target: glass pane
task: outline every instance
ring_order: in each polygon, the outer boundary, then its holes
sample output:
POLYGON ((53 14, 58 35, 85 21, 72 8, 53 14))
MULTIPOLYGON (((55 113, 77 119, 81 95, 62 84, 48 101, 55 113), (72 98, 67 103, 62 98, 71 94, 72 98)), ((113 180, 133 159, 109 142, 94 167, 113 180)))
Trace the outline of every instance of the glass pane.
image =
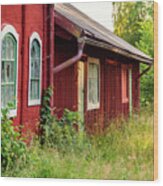
POLYGON ((34 78, 34 63, 32 58, 31 61, 31 78, 34 78))
POLYGON ((5 57, 6 45, 6 43, 5 38, 2 42, 2 52, 1 50, 2 59, 5 59, 6 55, 5 57))
POLYGON ((89 103, 93 103, 92 96, 93 98, 93 87, 91 79, 89 79, 89 103))
POLYGON ((16 47, 16 43, 12 35, 8 34, 7 34, 4 39, 2 45, 2 53, 3 59, 1 69, 1 77, 3 84, 4 85, 1 85, 2 90, 1 93, 2 93, 1 95, 2 107, 6 107, 8 103, 13 103, 16 101, 15 94, 16 84, 14 83, 15 81, 15 77, 16 69, 15 65, 16 61, 16 55, 15 51, 14 51, 16 47), (12 83, 13 84, 8 84, 8 83, 12 83))
POLYGON ((31 78, 40 78, 40 48, 39 44, 35 39, 32 44, 31 55, 31 78))
POLYGON ((39 99, 39 81, 37 80, 31 80, 30 94, 30 99, 32 100, 39 99))
POLYGON ((97 104, 99 101, 99 68, 98 64, 90 63, 89 66, 89 103, 93 104, 97 104))
POLYGON ((35 71, 35 78, 39 78, 40 74, 40 64, 39 59, 35 59, 35 69, 34 67, 35 71))
POLYGON ((10 37, 12 36, 6 36, 6 59, 14 59, 14 42, 12 38, 10 37))
POLYGON ((15 99, 15 94, 14 85, 5 85, 4 88, 6 90, 2 90, 4 91, 3 95, 4 93, 3 97, 4 96, 3 100, 4 98, 4 107, 6 107, 8 103, 14 103, 14 102, 16 98, 15 99))
POLYGON ((6 82, 14 82, 14 62, 5 62, 5 70, 6 82))
POLYGON ((91 78, 93 75, 93 64, 91 62, 89 65, 89 77, 91 78))
POLYGON ((2 62, 1 71, 2 75, 1 73, 1 81, 4 82, 5 82, 5 64, 6 63, 2 62))
POLYGON ((2 108, 4 108, 6 104, 5 105, 6 100, 5 91, 5 86, 1 86, 1 98, 2 108))
POLYGON ((34 40, 33 43, 33 45, 35 49, 36 53, 36 57, 39 58, 40 56, 40 46, 37 40, 34 40))

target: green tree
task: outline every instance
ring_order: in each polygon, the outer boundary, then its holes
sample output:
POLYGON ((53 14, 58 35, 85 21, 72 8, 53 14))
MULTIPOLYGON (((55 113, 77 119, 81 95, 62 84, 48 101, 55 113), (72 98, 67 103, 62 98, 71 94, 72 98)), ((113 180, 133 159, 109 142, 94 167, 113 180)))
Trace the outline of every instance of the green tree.
MULTIPOLYGON (((149 1, 143 2, 117 2, 113 3, 113 9, 114 29, 114 33, 122 38, 148 55, 151 57, 155 56, 154 55, 154 48, 153 21, 153 2, 149 1)), ((141 81, 141 102, 144 106, 150 103, 154 103, 153 102, 154 89, 153 91, 154 83, 154 71, 153 66, 149 72, 142 76, 141 81)), ((147 69, 146 65, 141 64, 140 68, 142 72, 146 67, 147 69)))

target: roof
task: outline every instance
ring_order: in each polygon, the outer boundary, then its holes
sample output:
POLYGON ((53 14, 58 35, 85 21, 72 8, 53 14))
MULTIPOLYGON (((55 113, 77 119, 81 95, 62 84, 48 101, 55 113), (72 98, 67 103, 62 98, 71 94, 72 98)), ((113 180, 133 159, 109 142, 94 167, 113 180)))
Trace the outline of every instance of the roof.
POLYGON ((55 4, 56 17, 60 16, 64 18, 72 24, 69 28, 67 24, 63 24, 62 19, 59 19, 57 23, 72 34, 77 38, 79 38, 84 35, 85 41, 87 44, 103 48, 128 57, 136 60, 140 62, 148 64, 152 64, 153 60, 153 59, 148 56, 141 51, 134 47, 130 44, 114 34, 113 32, 103 26, 99 23, 95 21, 70 4, 69 3, 66 3, 62 4, 55 4))

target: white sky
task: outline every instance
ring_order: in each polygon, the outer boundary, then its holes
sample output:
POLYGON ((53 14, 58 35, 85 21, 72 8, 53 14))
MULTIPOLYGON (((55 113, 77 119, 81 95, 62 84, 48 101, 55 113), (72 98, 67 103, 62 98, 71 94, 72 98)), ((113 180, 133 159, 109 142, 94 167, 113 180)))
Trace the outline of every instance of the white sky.
POLYGON ((72 3, 70 3, 81 11, 88 15, 88 16, 92 18, 109 29, 112 31, 113 31, 113 27, 112 10, 112 2, 107 2, 103 1, 105 2, 94 2, 72 3))

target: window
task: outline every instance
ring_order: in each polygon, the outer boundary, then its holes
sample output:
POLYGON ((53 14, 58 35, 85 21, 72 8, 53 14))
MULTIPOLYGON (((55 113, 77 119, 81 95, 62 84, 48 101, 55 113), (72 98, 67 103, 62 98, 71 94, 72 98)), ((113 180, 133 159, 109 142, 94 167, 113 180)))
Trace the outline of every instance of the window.
POLYGON ((128 72, 127 65, 122 65, 121 73, 122 83, 122 103, 127 103, 128 101, 128 72))
POLYGON ((1 102, 2 106, 0 107, 4 108, 9 104, 7 103, 12 103, 13 106, 10 111, 10 116, 16 116, 17 106, 17 68, 18 64, 17 60, 18 42, 18 35, 15 30, 11 25, 6 25, 8 26, 5 26, 1 33, 2 37, 1 48, 1 102))
POLYGON ((40 104, 41 100, 41 55, 41 41, 39 35, 37 33, 33 33, 30 39, 30 63, 29 71, 30 69, 29 76, 29 105, 35 105, 40 104))
POLYGON ((100 100, 99 94, 100 84, 99 86, 100 70, 99 60, 94 58, 91 58, 89 59, 90 63, 89 61, 88 72, 88 109, 95 109, 99 108, 99 98, 100 100))

